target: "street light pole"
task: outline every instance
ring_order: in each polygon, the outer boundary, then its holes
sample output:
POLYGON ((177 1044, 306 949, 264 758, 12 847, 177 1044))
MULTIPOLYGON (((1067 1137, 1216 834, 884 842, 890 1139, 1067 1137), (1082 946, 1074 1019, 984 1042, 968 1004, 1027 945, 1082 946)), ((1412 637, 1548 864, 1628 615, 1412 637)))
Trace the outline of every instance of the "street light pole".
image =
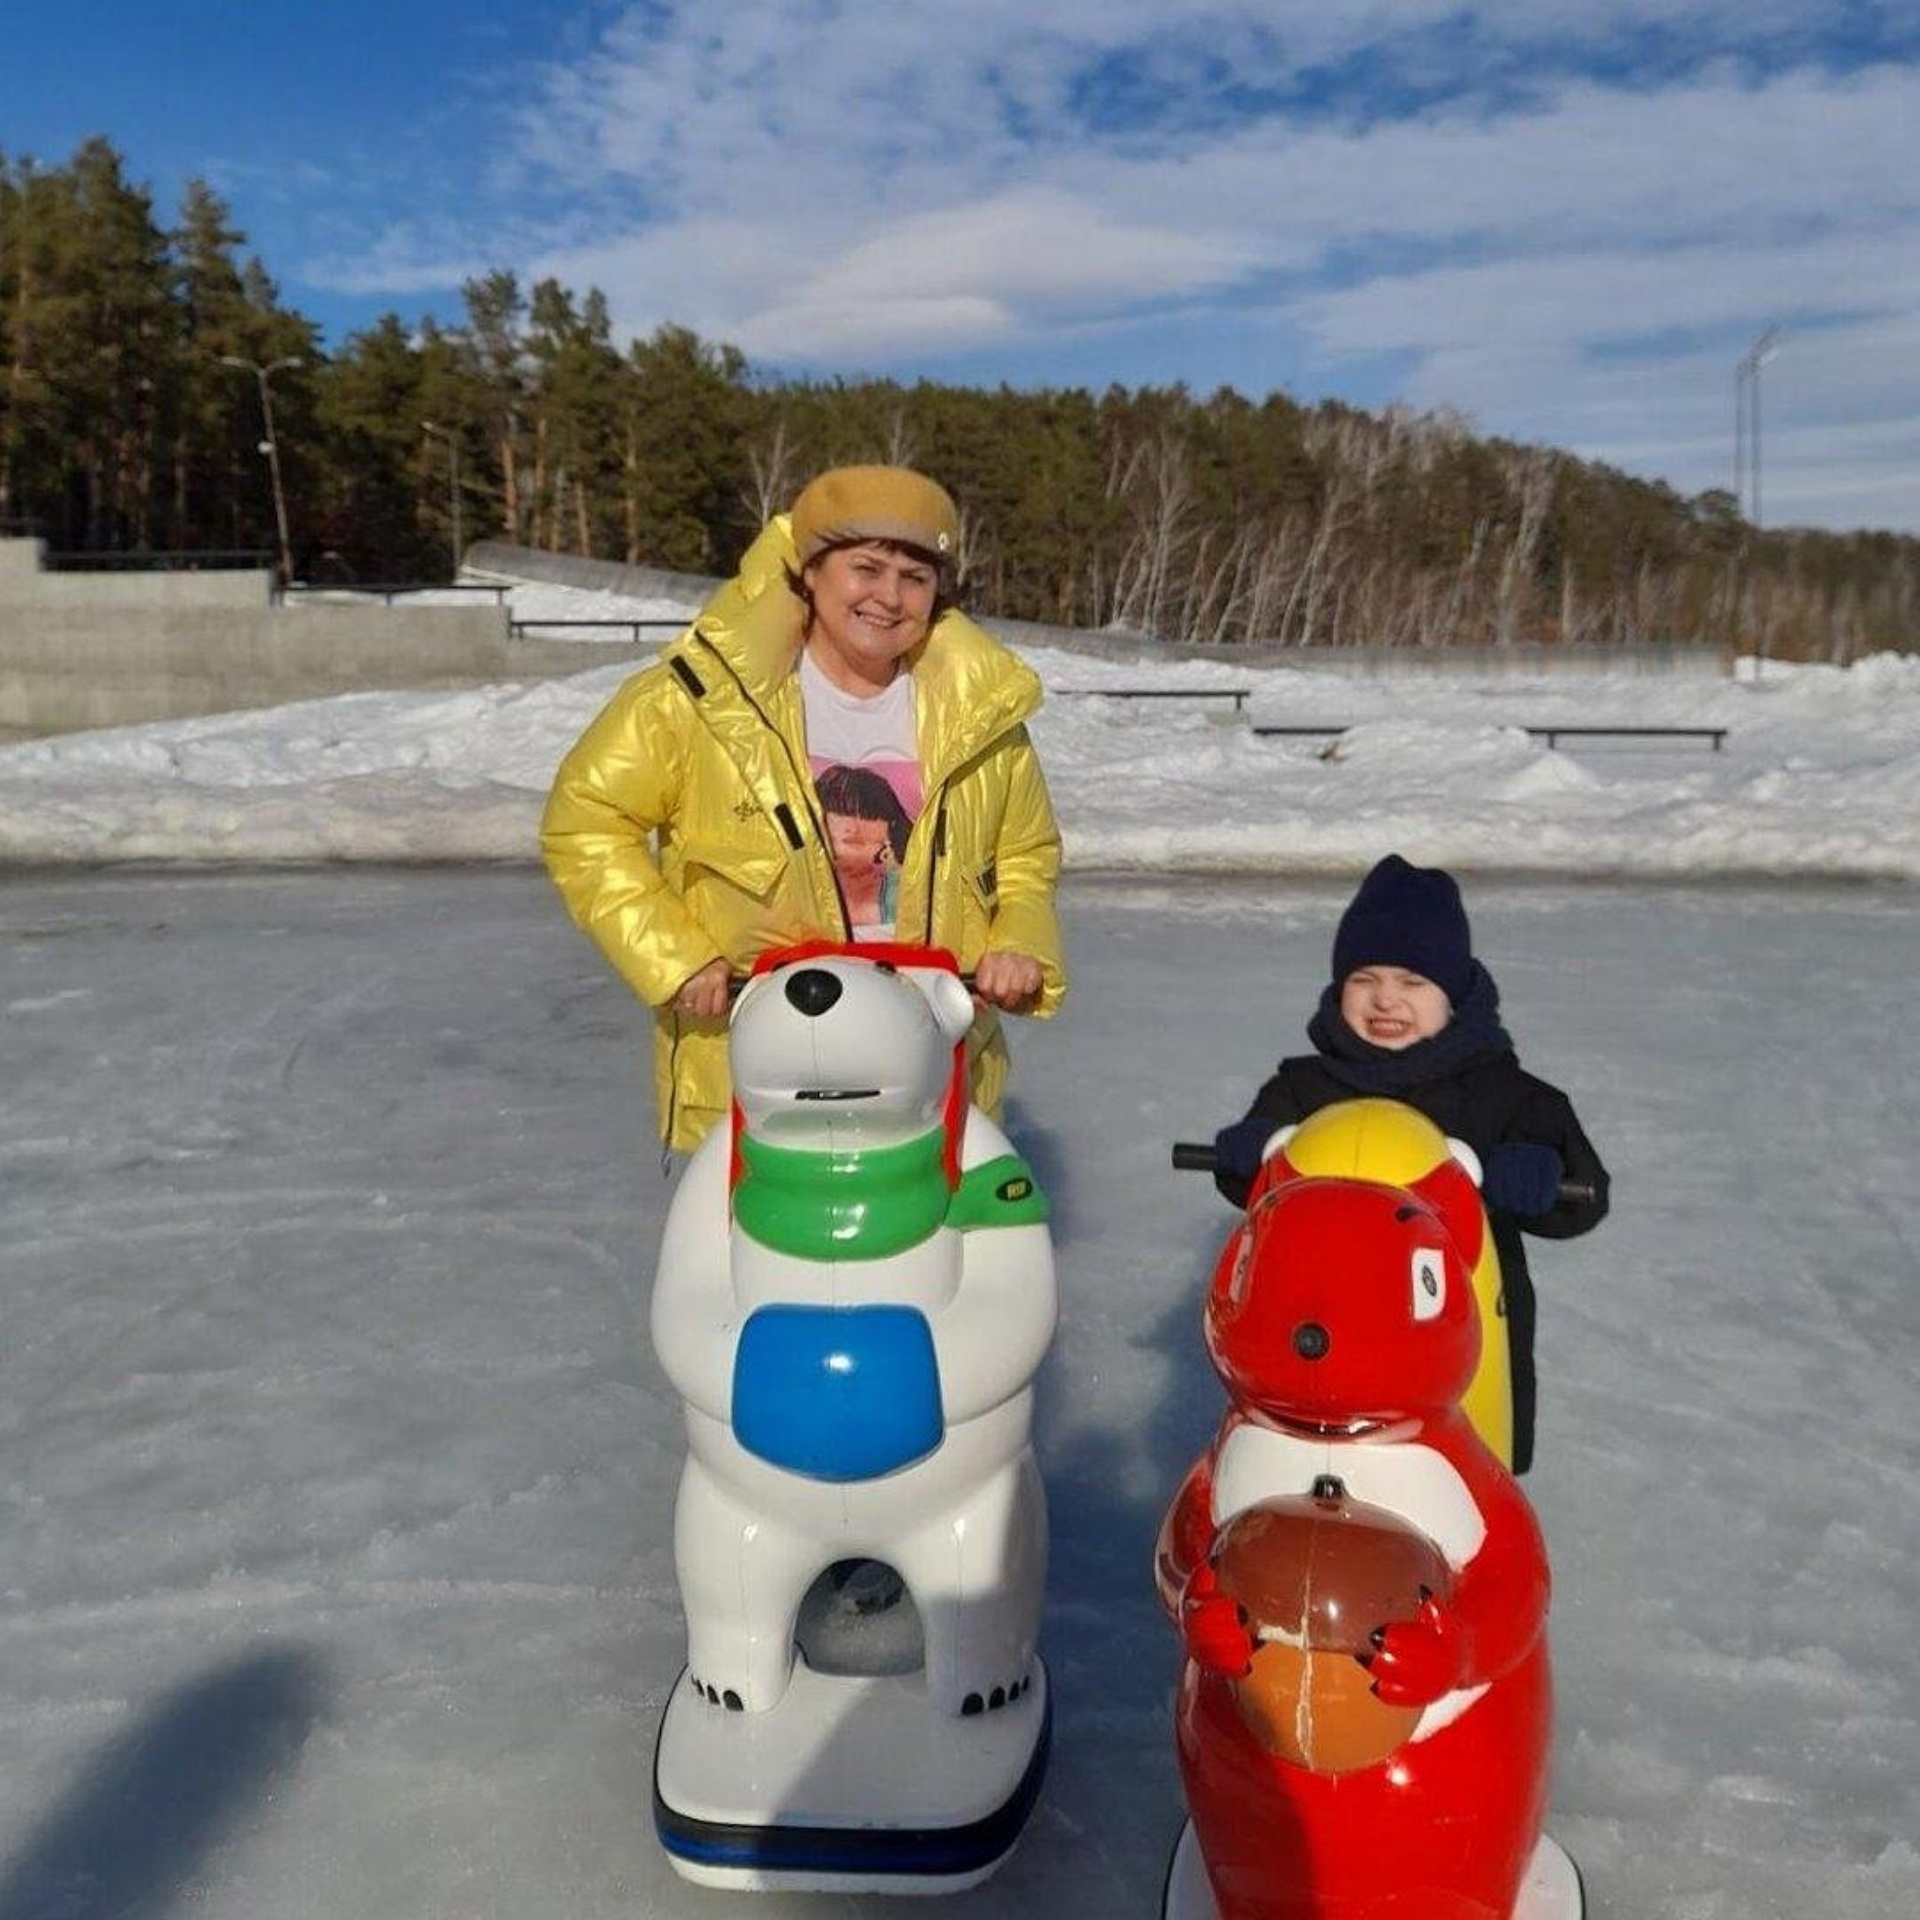
POLYGON ((459 472, 459 442, 455 433, 430 421, 422 421, 424 432, 445 442, 448 448, 450 469, 449 501, 452 553, 452 577, 457 581, 463 548, 459 472))
MULTIPOLYGON (((1750 522, 1756 534, 1762 530, 1761 368, 1778 354, 1779 329, 1770 327, 1757 337, 1736 365, 1736 421, 1735 460, 1736 504, 1744 507, 1741 427, 1745 427, 1745 476, 1750 478, 1751 501, 1750 522)), ((1756 681, 1764 671, 1765 647, 1764 627, 1758 627, 1755 636, 1756 681)))
POLYGON ((1734 382, 1735 392, 1735 421, 1733 475, 1733 491, 1736 513, 1744 513, 1745 503, 1746 357, 1736 361, 1734 382))
POLYGON ((300 355, 285 356, 265 364, 237 355, 220 355, 220 364, 254 373, 258 384, 264 433, 258 449, 267 457, 279 545, 279 575, 283 588, 291 583, 292 570, 288 522, 270 390, 270 378, 275 373, 303 365, 300 355))

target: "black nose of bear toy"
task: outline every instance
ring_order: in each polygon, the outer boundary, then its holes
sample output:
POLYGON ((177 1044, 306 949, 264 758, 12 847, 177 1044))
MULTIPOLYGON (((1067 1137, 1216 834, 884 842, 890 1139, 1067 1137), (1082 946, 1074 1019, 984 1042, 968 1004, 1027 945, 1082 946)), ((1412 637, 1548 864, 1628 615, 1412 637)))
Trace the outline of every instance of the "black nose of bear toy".
POLYGON ((1331 1337, 1326 1328, 1317 1323, 1309 1322, 1296 1327, 1293 1338, 1293 1344, 1296 1354, 1304 1360, 1316 1361, 1325 1357, 1332 1345, 1331 1337))
POLYGON ((820 969, 808 968, 793 975, 786 983, 785 992, 789 1001, 799 1012, 810 1018, 821 1016, 836 1003, 843 991, 842 983, 836 975, 820 969))

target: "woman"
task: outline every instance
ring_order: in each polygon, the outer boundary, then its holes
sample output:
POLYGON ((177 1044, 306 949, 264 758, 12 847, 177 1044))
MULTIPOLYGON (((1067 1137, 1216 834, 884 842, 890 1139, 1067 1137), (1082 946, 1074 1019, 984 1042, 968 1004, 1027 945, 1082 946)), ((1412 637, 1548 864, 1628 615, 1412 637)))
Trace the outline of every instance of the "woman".
POLYGON ((823 472, 760 534, 731 581, 657 663, 627 681, 562 762, 542 821, 543 852, 571 913, 656 1015, 656 1078, 663 1140, 690 1151, 727 1110, 726 1020, 730 979, 763 951, 811 938, 875 938, 946 947, 974 974, 978 1015, 968 1041, 974 1099, 997 1115, 1008 1064, 999 1011, 1052 1015, 1066 991, 1054 901, 1060 834, 1025 723, 1042 698, 1037 676, 946 599, 958 546, 958 511, 936 483, 904 468, 852 467, 823 472), (870 768, 888 784, 909 821, 892 884, 847 894, 816 782, 835 768, 870 768))

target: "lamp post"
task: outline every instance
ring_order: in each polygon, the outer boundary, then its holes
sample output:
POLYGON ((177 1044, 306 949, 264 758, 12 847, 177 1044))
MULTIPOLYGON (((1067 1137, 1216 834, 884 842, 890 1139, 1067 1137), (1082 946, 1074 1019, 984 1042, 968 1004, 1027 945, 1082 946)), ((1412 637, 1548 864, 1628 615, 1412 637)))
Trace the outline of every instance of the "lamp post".
POLYGON ((270 388, 270 378, 274 373, 298 367, 304 363, 298 355, 285 356, 265 364, 237 355, 220 355, 221 364, 254 374, 258 383, 264 433, 257 449, 267 457, 279 545, 279 573, 282 586, 290 585, 292 572, 288 523, 270 388))
POLYGON ((455 433, 430 421, 422 421, 423 431, 428 435, 444 441, 449 453, 449 500, 452 552, 452 578, 457 581, 462 550, 462 530, 459 473, 459 441, 455 433))
POLYGON ((1751 481, 1751 519, 1757 530, 1761 526, 1762 507, 1761 484, 1761 394, 1760 369, 1779 354, 1779 329, 1769 328, 1755 339, 1736 366, 1736 497, 1743 500, 1741 465, 1741 396, 1745 398, 1747 472, 1751 481))
MULTIPOLYGON (((1778 354, 1779 329, 1770 327, 1756 337, 1736 365, 1735 493, 1737 506, 1746 507, 1747 495, 1746 481, 1750 480, 1751 508, 1748 516, 1756 534, 1762 529, 1761 368, 1778 354)), ((1759 627, 1755 636, 1756 682, 1764 672, 1765 628, 1759 627)))

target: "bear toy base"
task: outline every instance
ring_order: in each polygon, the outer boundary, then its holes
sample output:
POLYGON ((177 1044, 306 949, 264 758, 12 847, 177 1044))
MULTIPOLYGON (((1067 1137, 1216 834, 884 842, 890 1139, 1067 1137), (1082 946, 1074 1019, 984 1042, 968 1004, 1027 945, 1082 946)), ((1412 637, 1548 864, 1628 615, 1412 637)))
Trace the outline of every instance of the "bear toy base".
MULTIPOLYGON (((1551 1837, 1542 1834, 1527 1870, 1511 1920, 1583 1920, 1586 1911, 1583 1885, 1575 1863, 1551 1837)), ((1163 1899, 1162 1920, 1218 1920, 1219 1911, 1190 1820, 1184 1824, 1170 1862, 1163 1899)))
POLYGON ((1012 1852, 1039 1792, 1052 1734, 1050 1692, 1044 1666, 1035 1659, 1030 1688, 1000 1709, 954 1719, 930 1709, 919 1675, 828 1676, 799 1663, 778 1707, 758 1714, 709 1705, 683 1671, 668 1702, 655 1755, 654 1811, 657 1834, 677 1873, 695 1883, 744 1890, 933 1894, 960 1891, 983 1882, 1012 1852))

